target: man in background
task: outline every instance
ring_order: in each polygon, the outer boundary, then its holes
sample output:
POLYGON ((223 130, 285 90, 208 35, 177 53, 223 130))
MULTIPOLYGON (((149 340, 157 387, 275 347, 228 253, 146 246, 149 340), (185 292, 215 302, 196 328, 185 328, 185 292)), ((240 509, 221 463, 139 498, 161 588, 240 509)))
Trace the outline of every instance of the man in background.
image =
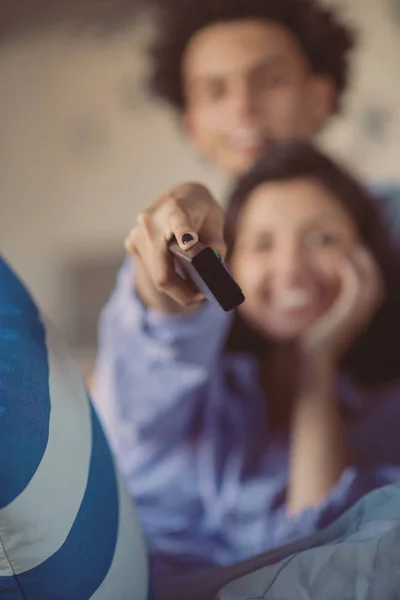
POLYGON ((173 0, 156 0, 157 29, 154 43, 150 49, 151 65, 151 87, 154 93, 178 110, 188 135, 200 153, 218 168, 233 177, 243 172, 276 141, 292 138, 312 139, 341 108, 343 96, 349 81, 349 59, 355 40, 354 32, 331 11, 323 8, 313 0, 173 0))
MULTIPOLYGON (((154 95, 176 109, 189 139, 202 156, 229 176, 234 177, 246 170, 260 154, 268 150, 274 142, 291 138, 313 139, 342 108, 343 97, 348 87, 351 55, 356 43, 356 34, 334 10, 325 8, 314 0, 160 0, 154 0, 156 11, 156 34, 149 50, 150 62, 150 85, 154 95)), ((400 189, 393 185, 376 185, 377 196, 386 196, 385 214, 394 233, 400 228, 400 189)))

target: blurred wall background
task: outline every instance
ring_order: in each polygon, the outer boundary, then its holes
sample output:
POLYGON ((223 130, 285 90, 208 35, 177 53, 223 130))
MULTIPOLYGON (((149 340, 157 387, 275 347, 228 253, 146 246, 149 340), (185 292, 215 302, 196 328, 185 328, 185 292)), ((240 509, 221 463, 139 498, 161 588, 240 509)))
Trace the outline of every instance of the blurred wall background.
MULTIPOLYGON (((84 33, 69 35, 55 29, 33 35, 25 35, 2 44, 0 53, 0 249, 26 281, 44 309, 67 336, 84 365, 91 364, 95 349, 95 325, 99 309, 111 289, 117 267, 123 257, 123 240, 138 211, 167 187, 183 179, 197 179, 209 184, 216 195, 222 199, 226 182, 198 158, 182 137, 177 117, 148 98, 143 82, 146 72, 146 61, 143 50, 152 28, 147 18, 139 17, 130 27, 105 37, 84 33)), ((339 4, 361 33, 358 52, 354 57, 353 85, 347 99, 345 114, 333 122, 321 141, 332 152, 369 180, 400 180, 400 77, 400 11, 395 0, 345 0, 339 4)))

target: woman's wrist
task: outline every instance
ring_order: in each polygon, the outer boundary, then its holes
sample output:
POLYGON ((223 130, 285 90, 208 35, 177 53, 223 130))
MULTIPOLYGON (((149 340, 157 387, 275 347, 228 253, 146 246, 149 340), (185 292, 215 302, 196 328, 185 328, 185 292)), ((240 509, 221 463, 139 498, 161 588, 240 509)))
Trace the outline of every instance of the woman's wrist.
POLYGON ((308 394, 314 391, 320 396, 327 397, 333 396, 337 373, 337 367, 335 361, 329 359, 321 355, 322 356, 308 356, 303 358, 300 365, 299 390, 299 394, 308 394))
POLYGON ((336 394, 336 365, 332 362, 318 358, 304 362, 301 368, 299 390, 293 407, 291 433, 291 463, 288 502, 288 512, 292 515, 298 514, 303 510, 321 502, 335 485, 349 462, 345 431, 340 412, 336 394))

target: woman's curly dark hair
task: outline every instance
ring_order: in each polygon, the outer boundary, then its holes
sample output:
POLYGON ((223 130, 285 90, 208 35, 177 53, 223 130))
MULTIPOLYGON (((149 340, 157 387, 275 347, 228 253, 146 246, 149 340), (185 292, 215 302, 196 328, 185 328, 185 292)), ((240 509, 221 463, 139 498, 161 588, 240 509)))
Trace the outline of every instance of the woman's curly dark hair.
MULTIPOLYGON (((388 231, 388 224, 384 218, 385 198, 376 199, 342 166, 338 164, 307 142, 293 141, 281 143, 269 154, 260 158, 255 165, 236 182, 229 199, 226 210, 224 235, 228 250, 228 263, 234 249, 236 237, 242 211, 252 191, 258 186, 268 182, 285 181, 307 178, 317 181, 335 196, 356 222, 361 240, 374 257, 380 269, 386 290, 386 298, 367 329, 354 343, 342 361, 342 369, 355 380, 366 386, 381 385, 400 378, 400 264, 398 251, 394 246, 388 231)), ((232 351, 249 351, 257 355, 264 355, 268 347, 268 342, 253 331, 251 331, 238 314, 228 342, 228 348, 232 351)))
POLYGON ((330 76, 337 88, 337 100, 336 111, 340 110, 341 98, 348 84, 349 72, 349 54, 355 43, 355 31, 342 23, 334 11, 320 6, 316 0, 152 0, 157 24, 157 34, 149 49, 151 61, 150 89, 156 95, 181 111, 184 107, 184 96, 181 77, 183 55, 189 41, 199 30, 216 23, 233 21, 241 19, 264 19, 278 23, 290 30, 297 38, 314 72, 330 76))

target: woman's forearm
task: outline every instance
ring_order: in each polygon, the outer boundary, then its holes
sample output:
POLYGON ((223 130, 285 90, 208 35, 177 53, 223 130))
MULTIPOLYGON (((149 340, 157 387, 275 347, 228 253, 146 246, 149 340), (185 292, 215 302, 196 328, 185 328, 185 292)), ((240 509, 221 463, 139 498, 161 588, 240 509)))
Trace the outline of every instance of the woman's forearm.
POLYGON ((321 502, 337 483, 343 471, 349 465, 349 455, 347 447, 345 429, 341 418, 339 405, 335 395, 335 370, 320 364, 318 368, 309 369, 304 379, 300 382, 298 394, 293 409, 291 432, 290 471, 288 497, 288 511, 290 515, 294 515, 321 502))

